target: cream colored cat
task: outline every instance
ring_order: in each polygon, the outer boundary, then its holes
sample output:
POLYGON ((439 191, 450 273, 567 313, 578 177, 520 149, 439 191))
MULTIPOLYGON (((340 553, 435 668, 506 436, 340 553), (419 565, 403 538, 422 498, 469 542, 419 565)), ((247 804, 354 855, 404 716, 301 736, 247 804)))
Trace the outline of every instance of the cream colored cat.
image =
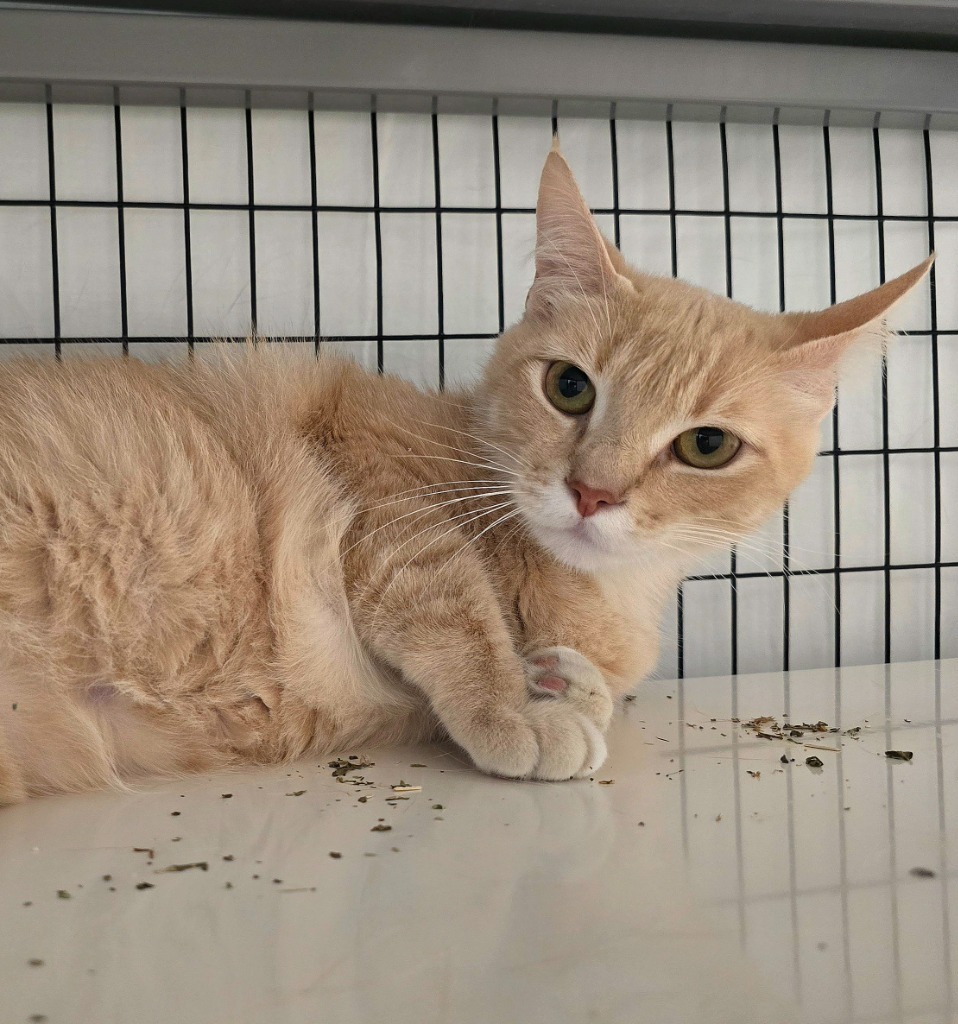
POLYGON ((504 334, 480 384, 465 392, 431 393, 330 357, 308 363, 277 344, 222 356, 215 365, 150 366, 131 360, 11 363, 0 368, 0 804, 40 793, 116 784, 127 780, 447 734, 485 771, 518 778, 569 779, 598 769, 614 701, 641 680, 656 662, 658 623, 677 583, 703 553, 726 546, 776 511, 813 463, 821 421, 833 404, 836 363, 847 348, 925 275, 931 260, 866 295, 816 314, 761 314, 683 283, 638 274, 598 232, 564 159, 554 150, 546 161, 539 194, 536 275, 522 321, 504 334))

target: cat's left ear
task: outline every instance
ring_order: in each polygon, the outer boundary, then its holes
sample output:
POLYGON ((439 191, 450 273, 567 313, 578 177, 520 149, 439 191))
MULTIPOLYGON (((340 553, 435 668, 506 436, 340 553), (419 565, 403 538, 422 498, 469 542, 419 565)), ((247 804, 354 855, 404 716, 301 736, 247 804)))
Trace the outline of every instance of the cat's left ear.
POLYGON ((557 139, 546 160, 540 182, 536 211, 537 232, 534 281, 526 301, 526 315, 548 319, 563 301, 606 296, 614 285, 624 280, 619 271, 625 266, 621 254, 603 238, 577 185, 568 164, 559 151, 557 139))
POLYGON ((787 378, 809 401, 817 415, 824 417, 833 405, 837 371, 840 360, 855 342, 877 327, 893 306, 907 295, 928 273, 936 257, 933 253, 924 261, 905 273, 871 291, 818 312, 782 314, 781 318, 788 332, 785 349, 778 354, 787 378))

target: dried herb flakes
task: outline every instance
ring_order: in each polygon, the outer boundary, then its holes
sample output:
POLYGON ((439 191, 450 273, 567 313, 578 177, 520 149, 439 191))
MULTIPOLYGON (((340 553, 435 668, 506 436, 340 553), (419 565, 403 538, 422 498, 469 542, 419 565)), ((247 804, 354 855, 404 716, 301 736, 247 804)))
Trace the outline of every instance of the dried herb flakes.
POLYGON ((333 769, 333 777, 343 777, 349 772, 374 766, 374 762, 369 761, 356 755, 350 755, 350 759, 338 758, 332 761, 328 762, 328 767, 333 769))

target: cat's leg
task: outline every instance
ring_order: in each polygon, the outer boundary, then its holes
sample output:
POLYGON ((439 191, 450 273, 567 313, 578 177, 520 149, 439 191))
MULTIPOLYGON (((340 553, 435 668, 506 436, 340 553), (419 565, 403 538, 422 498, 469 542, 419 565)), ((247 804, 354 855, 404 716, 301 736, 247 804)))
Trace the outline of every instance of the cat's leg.
MULTIPOLYGON (((479 768, 493 774, 519 778, 566 779, 597 770, 605 753, 600 726, 591 716, 588 699, 545 699, 529 687, 529 665, 516 651, 482 561, 464 543, 463 534, 441 521, 421 534, 413 553, 398 532, 373 553, 347 559, 346 569, 351 611, 358 633, 369 650, 399 672, 404 680, 423 691, 447 734, 465 749, 479 768)), ((353 556, 364 547, 361 540, 354 547, 353 556)))

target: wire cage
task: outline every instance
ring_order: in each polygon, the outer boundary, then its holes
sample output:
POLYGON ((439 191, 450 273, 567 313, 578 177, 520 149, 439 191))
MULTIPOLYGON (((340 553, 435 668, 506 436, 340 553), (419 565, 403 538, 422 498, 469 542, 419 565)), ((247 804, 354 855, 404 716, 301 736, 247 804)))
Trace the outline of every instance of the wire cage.
POLYGON ((948 284, 958 255, 958 133, 940 111, 856 110, 746 103, 662 103, 639 95, 616 100, 434 94, 349 93, 324 88, 294 92, 128 83, 129 68, 76 85, 68 66, 53 82, 21 72, 0 97, 0 331, 4 356, 26 350, 67 359, 80 347, 146 358, 198 356, 211 338, 257 333, 299 339, 308 353, 329 345, 367 364, 438 388, 471 379, 499 333, 518 318, 531 277, 535 192, 541 161, 556 130, 601 227, 642 270, 680 276, 764 309, 818 308, 874 286, 936 249, 940 258, 921 294, 891 324, 900 334, 880 365, 856 367, 843 384, 813 475, 766 530, 685 582, 669 622, 659 674, 670 677, 938 658, 958 653, 958 639, 941 627, 958 613, 958 525, 951 514, 958 485, 958 417, 948 401, 958 370, 948 339, 958 334, 958 305, 948 284))
POLYGON ((939 261, 919 291, 890 322, 899 335, 881 359, 850 368, 811 477, 759 536, 702 568, 677 594, 658 673, 675 685, 675 779, 687 876, 722 892, 744 948, 754 953, 755 935, 776 937, 758 952, 817 1021, 952 1021, 955 1007, 945 745, 955 724, 954 665, 888 666, 881 681, 861 669, 802 690, 782 670, 958 656, 958 450, 958 288, 958 78, 943 54, 664 40, 567 38, 343 25, 279 27, 250 22, 0 10, 0 357, 26 352, 65 360, 94 347, 118 358, 203 359, 211 338, 258 333, 298 339, 307 359, 325 346, 434 388, 472 381, 499 333, 520 316, 532 273, 535 191, 554 130, 601 227, 641 270, 680 276, 768 311, 816 308, 864 291, 937 251, 939 261), (686 716, 705 691, 728 718, 769 703, 797 721, 832 706, 837 728, 884 710, 886 739, 934 735, 934 755, 915 767, 926 783, 902 800, 889 762, 882 812, 848 816, 841 750, 820 801, 805 800, 788 773, 784 811, 743 777, 748 739, 686 727, 686 716), (915 835, 941 837, 936 882, 916 895, 901 872, 923 850, 915 835), (889 985, 858 990, 865 926, 889 936, 881 965, 889 985), (776 837, 779 858, 759 856, 747 826, 761 812, 776 837), (908 687, 923 714, 892 731, 895 694, 908 687), (714 773, 727 772, 726 828, 714 826, 714 773), (730 677, 684 684, 682 676, 730 677))

